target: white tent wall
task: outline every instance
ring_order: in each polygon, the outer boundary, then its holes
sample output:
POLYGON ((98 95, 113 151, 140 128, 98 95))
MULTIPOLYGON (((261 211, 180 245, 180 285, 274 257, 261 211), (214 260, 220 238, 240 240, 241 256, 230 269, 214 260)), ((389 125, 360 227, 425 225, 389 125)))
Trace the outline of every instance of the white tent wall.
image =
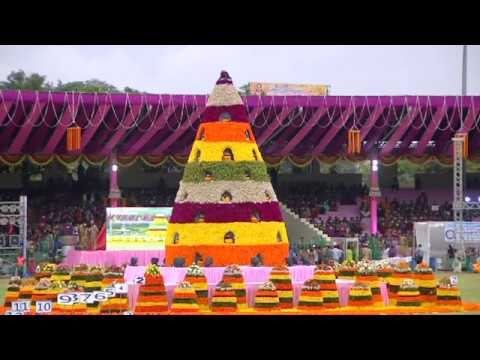
POLYGON ((430 261, 430 257, 438 258, 442 258, 442 264, 445 264, 447 251, 449 242, 445 241, 444 230, 444 222, 414 222, 414 229, 417 247, 420 243, 424 251, 424 262, 429 263, 430 261))

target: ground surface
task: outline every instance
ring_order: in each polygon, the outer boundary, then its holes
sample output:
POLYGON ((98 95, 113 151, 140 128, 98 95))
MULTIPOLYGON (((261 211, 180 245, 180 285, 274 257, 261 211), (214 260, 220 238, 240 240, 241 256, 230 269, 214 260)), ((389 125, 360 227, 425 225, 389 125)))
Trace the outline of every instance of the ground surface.
MULTIPOLYGON (((480 303, 480 274, 470 273, 462 273, 458 274, 459 286, 461 291, 462 301, 470 303, 480 303)), ((4 301, 4 296, 8 282, 8 278, 0 279, 0 306, 2 306, 4 301)), ((453 274, 444 272, 437 272, 436 275, 438 280, 443 276, 448 276, 453 274)), ((480 314, 480 312, 471 313, 469 314, 480 314)))

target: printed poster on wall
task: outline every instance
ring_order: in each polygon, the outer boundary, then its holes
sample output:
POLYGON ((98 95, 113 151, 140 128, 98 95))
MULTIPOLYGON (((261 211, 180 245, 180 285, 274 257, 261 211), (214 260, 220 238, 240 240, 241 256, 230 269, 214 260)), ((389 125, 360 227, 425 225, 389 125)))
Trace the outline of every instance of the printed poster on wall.
POLYGON ((115 208, 106 208, 106 250, 163 250, 165 247, 166 234, 169 221, 172 212, 172 208, 157 208, 135 207, 119 207, 115 208))

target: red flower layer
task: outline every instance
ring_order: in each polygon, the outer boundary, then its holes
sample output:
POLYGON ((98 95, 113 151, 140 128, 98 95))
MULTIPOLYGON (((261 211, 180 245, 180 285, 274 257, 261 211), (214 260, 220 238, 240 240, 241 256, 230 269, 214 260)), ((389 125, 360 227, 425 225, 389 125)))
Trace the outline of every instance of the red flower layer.
POLYGON ((280 209, 279 202, 273 202, 255 203, 249 203, 217 204, 207 203, 203 204, 187 202, 185 203, 176 203, 174 207, 170 221, 172 223, 194 223, 198 213, 204 214, 204 223, 219 223, 242 222, 251 222, 251 217, 254 212, 258 212, 261 221, 270 222, 282 222, 283 218, 280 209))
POLYGON ((240 122, 244 122, 248 123, 250 122, 244 105, 219 106, 210 106, 205 109, 205 112, 201 123, 215 122, 219 121, 220 115, 226 112, 230 114, 231 119, 230 121, 240 122))

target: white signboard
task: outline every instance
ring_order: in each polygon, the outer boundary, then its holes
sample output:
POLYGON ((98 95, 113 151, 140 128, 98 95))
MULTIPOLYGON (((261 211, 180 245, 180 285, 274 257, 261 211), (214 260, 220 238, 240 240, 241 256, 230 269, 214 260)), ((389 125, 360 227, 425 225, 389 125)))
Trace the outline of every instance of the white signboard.
MULTIPOLYGON (((480 242, 480 222, 464 222, 463 228, 464 232, 464 240, 467 242, 480 242)), ((444 222, 444 234, 446 242, 456 242, 456 228, 454 222, 444 222)))

